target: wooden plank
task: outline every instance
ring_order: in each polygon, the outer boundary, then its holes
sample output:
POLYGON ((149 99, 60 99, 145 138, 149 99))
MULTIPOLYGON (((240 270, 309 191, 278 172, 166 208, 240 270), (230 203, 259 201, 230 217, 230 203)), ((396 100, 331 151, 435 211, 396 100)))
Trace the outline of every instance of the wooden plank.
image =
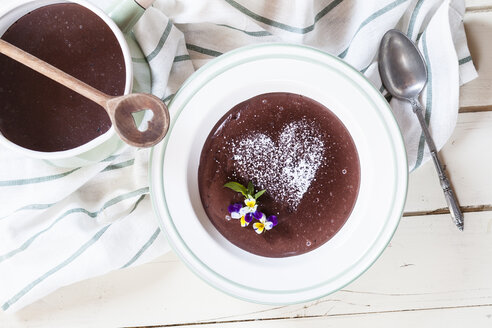
MULTIPOLYGON (((466 229, 464 233, 457 232, 447 215, 408 217, 404 218, 390 246, 374 266, 359 279, 341 291, 315 302, 283 307, 273 307, 242 302, 213 289, 196 277, 172 254, 140 267, 123 270, 63 288, 53 294, 15 314, 0 313, 0 326, 4 327, 113 326, 169 325, 201 322, 248 321, 234 324, 271 327, 302 324, 343 327, 360 326, 360 321, 369 326, 387 327, 402 326, 462 326, 472 320, 474 327, 490 325, 492 297, 492 287, 490 262, 492 249, 490 232, 492 225, 492 212, 466 213, 466 229), (250 321, 258 319, 293 318, 297 316, 305 319, 286 320, 250 321)), ((491 182, 489 170, 492 126, 490 113, 461 114, 457 129, 443 153, 463 206, 478 206, 492 204, 491 182)), ((466 15, 465 21, 470 40, 480 33, 471 46, 481 77, 463 88, 461 105, 467 110, 492 105, 491 92, 492 65, 487 52, 489 42, 477 42, 491 37, 491 14, 471 12, 466 15)), ((414 212, 431 210, 445 206, 432 165, 427 165, 412 174, 407 211, 414 212)), ((477 7, 489 5, 489 1, 469 0, 466 5, 477 7)))
MULTIPOLYGON (((458 327, 469 327, 471 323, 474 328, 481 327, 490 327, 492 324, 492 306, 482 306, 484 307, 460 308, 447 308, 427 310, 421 311, 421 310, 401 312, 392 312, 368 314, 338 315, 329 315, 317 317, 306 318, 286 319, 239 321, 224 323, 206 324, 198 326, 201 328, 247 328, 251 327, 258 328, 296 328, 301 327, 320 328, 337 327, 335 328, 366 327, 391 328, 397 327, 402 328, 429 327, 445 327, 449 328, 458 327)), ((179 327, 187 328, 199 327, 195 325, 187 325, 179 327)), ((157 326, 160 327, 170 327, 168 326, 157 326)))
POLYGON ((490 11, 469 12, 464 16, 464 21, 468 44, 473 61, 479 74, 478 78, 462 86, 460 90, 460 106, 462 111, 492 110, 492 62, 490 59, 490 53, 492 46, 488 41, 492 32, 492 6, 490 11))
POLYGON ((492 1, 490 0, 465 0, 467 11, 480 10, 486 8, 491 8, 492 6, 492 1))
MULTIPOLYGON (((338 316, 359 313, 403 312, 427 309, 488 306, 492 304, 492 266, 488 265, 492 258, 492 212, 467 213, 466 230, 462 233, 458 232, 446 215, 427 216, 403 218, 402 222, 389 246, 378 261, 357 280, 342 290, 317 301, 287 306, 265 306, 241 301, 215 290, 193 274, 171 253, 151 263, 134 268, 117 271, 107 275, 78 283, 64 288, 14 314, 0 313, 0 326, 19 327, 27 324, 31 327, 66 326, 75 327, 169 325, 215 322, 336 315, 338 316)), ((389 321, 395 317, 387 316, 389 321)))
MULTIPOLYGON (((450 139, 441 152, 442 157, 454 186, 460 204, 468 210, 479 210, 483 207, 490 208, 492 201, 492 174, 490 174, 490 164, 492 160, 492 138, 492 112, 479 112, 475 113, 463 113, 459 115, 457 127, 450 139)), ((405 212, 413 212, 413 214, 421 214, 445 208, 446 204, 433 163, 429 162, 409 175, 409 188, 405 212)))

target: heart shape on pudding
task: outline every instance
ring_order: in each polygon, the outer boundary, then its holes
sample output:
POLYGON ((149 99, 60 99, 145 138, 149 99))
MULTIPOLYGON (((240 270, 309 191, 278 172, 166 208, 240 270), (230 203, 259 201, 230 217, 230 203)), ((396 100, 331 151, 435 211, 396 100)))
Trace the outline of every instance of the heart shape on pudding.
POLYGON ((232 143, 234 167, 239 175, 252 181, 259 189, 265 189, 276 200, 284 203, 295 210, 301 201, 303 196, 309 188, 324 158, 325 147, 321 135, 314 122, 309 122, 305 120, 290 122, 282 130, 275 143, 268 135, 260 133, 252 133, 232 143))

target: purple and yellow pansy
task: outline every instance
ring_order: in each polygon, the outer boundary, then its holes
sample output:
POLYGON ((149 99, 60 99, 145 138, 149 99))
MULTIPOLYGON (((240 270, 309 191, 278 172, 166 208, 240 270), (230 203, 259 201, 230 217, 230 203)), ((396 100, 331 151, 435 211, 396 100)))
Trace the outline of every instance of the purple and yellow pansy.
POLYGON ((258 234, 260 234, 264 231, 266 230, 270 230, 275 226, 279 223, 278 222, 277 217, 273 215, 268 217, 268 218, 263 214, 259 221, 254 223, 253 226, 254 231, 258 234))
POLYGON ((254 194, 254 185, 249 181, 248 188, 236 182, 228 182, 224 186, 238 192, 242 193, 245 198, 244 203, 244 207, 242 203, 235 203, 228 206, 228 211, 230 215, 225 216, 227 220, 235 219, 239 219, 242 227, 247 227, 254 219, 258 221, 253 224, 253 228, 256 233, 260 234, 264 231, 270 230, 279 223, 276 216, 272 215, 267 218, 266 215, 258 210, 257 200, 265 191, 264 189, 254 194))

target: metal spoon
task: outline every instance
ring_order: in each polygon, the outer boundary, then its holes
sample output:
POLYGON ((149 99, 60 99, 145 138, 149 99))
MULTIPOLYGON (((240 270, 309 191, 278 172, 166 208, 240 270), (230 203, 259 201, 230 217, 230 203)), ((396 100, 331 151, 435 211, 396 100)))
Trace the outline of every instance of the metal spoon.
POLYGON ((30 54, 3 40, 0 40, 0 52, 76 92, 98 104, 106 110, 117 133, 123 141, 133 146, 140 147, 149 147, 154 145, 161 141, 165 135, 168 129, 170 120, 168 110, 165 104, 158 98, 150 94, 145 94, 139 93, 113 97, 102 92, 30 54), (152 119, 148 122, 148 128, 144 131, 140 131, 135 124, 132 114, 142 110, 151 110, 153 113, 152 119))
POLYGON ((416 114, 421 126, 434 163, 439 176, 441 185, 453 220, 459 230, 463 231, 463 216, 454 192, 447 177, 444 169, 439 159, 436 147, 424 119, 422 107, 418 100, 419 96, 427 82, 427 70, 425 62, 421 53, 412 41, 404 34, 397 30, 390 30, 383 36, 379 50, 379 70, 382 81, 389 93, 398 98, 409 101, 412 105, 414 113, 416 114))

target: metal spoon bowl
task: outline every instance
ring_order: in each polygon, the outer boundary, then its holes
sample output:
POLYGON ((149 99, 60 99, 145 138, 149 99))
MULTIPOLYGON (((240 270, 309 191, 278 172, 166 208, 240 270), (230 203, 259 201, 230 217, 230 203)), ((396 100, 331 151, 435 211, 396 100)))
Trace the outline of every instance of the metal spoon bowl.
POLYGON ((420 94, 424 88, 427 82, 427 68, 423 57, 410 39, 400 32, 396 30, 390 30, 384 36, 381 42, 379 56, 379 68, 383 84, 390 93, 397 98, 409 100, 416 99, 420 94))

